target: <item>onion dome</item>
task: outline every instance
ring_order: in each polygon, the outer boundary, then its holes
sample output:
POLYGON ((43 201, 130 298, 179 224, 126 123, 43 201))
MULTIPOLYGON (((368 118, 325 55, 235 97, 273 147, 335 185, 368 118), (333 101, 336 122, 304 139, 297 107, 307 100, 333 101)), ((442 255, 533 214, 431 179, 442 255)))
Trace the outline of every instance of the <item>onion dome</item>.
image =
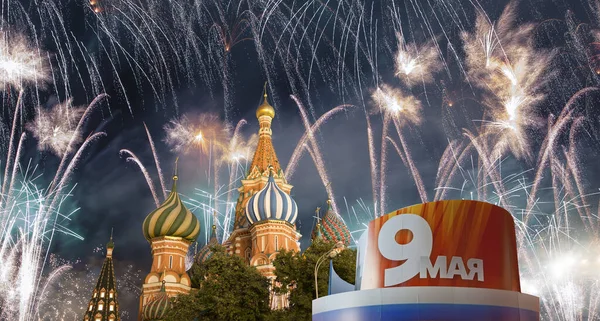
POLYGON ((259 191, 252 196, 248 201, 246 205, 246 218, 251 225, 258 222, 266 220, 278 220, 285 221, 293 225, 296 221, 298 210, 296 203, 293 198, 278 187, 273 177, 273 172, 271 169, 267 184, 259 191))
POLYGON ((203 263, 210 258, 213 254, 211 247, 218 244, 218 241, 216 235, 216 225, 213 225, 211 235, 209 240, 205 246, 195 255, 194 262, 199 265, 203 263))
POLYGON ((266 85, 265 83, 264 98, 264 99, 262 103, 258 108, 256 112, 256 117, 259 118, 262 116, 269 116, 270 118, 274 118, 275 116, 275 110, 269 103, 267 99, 266 85))
POLYGON ((176 183, 178 179, 177 174, 173 178, 173 183, 171 191, 164 203, 146 217, 143 224, 143 230, 144 236, 149 242, 152 238, 167 236, 176 237, 180 237, 192 242, 197 238, 200 232, 200 222, 184 205, 177 192, 176 183))
POLYGON ((321 218, 320 227, 321 232, 323 235, 323 239, 329 242, 335 243, 340 242, 347 246, 351 244, 352 240, 350 232, 345 224, 339 215, 334 212, 331 205, 331 201, 328 199, 328 209, 326 213, 322 219, 321 218))
POLYGON ((163 281, 160 291, 157 296, 151 299, 143 308, 142 312, 144 321, 159 321, 163 319, 166 315, 168 311, 172 308, 172 303, 165 290, 165 281, 163 281))

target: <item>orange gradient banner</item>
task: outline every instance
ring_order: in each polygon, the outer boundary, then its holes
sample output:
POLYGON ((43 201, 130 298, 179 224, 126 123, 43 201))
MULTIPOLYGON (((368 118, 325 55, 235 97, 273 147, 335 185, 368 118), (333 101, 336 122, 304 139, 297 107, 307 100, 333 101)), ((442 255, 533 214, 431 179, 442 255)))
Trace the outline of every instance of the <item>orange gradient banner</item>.
POLYGON ((362 269, 361 290, 390 287, 431 286, 468 287, 506 290, 520 292, 520 286, 514 221, 510 213, 502 208, 485 202, 462 200, 449 200, 413 205, 393 212, 369 222, 368 237, 362 269))

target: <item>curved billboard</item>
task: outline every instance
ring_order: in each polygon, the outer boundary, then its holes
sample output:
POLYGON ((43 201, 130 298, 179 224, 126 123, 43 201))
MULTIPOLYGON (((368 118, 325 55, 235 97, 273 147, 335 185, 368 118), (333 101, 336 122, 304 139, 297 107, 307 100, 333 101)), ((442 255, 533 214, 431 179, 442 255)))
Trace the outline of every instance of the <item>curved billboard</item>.
POLYGON ((360 261, 358 267, 361 276, 356 287, 361 290, 391 287, 433 287, 437 286, 452 287, 466 287, 504 290, 520 292, 520 286, 514 221, 510 213, 502 208, 489 203, 465 200, 447 200, 415 205, 400 209, 371 221, 364 241, 359 250, 360 261))

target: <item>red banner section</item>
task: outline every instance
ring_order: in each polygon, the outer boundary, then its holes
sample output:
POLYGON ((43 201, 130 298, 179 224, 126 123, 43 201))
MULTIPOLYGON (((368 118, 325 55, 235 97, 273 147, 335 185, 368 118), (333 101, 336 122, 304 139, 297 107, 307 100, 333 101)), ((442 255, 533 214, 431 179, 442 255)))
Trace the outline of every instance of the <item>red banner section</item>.
POLYGON ((484 202, 461 200, 450 200, 415 205, 401 209, 378 218, 370 222, 364 261, 364 266, 359 268, 363 271, 360 290, 390 287, 435 286, 484 288, 514 291, 520 292, 520 287, 514 222, 510 213, 503 208, 484 202))

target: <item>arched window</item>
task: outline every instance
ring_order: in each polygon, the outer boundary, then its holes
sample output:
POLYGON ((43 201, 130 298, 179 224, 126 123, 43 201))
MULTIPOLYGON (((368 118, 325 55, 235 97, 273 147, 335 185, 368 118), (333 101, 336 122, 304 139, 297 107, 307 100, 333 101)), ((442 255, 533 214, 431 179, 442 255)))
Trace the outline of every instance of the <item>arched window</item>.
POLYGON ((96 298, 97 294, 96 290, 94 290, 93 293, 93 298, 96 298))
POLYGON ((112 290, 110 290, 109 294, 109 298, 113 299, 112 298, 114 297, 114 291, 112 290))
POLYGON ((111 302, 109 305, 109 311, 112 311, 110 312, 114 311, 115 306, 114 302, 111 302))
POLYGON ((93 303, 91 301, 88 308, 88 311, 92 311, 93 307, 93 303))
POLYGON ((84 321, 89 321, 89 317, 87 314, 84 318, 84 321))
POLYGON ((103 300, 102 302, 101 300, 98 304, 98 311, 102 311, 104 306, 103 300))
POLYGON ((103 288, 100 293, 100 298, 104 298, 105 296, 105 291, 103 288))
POLYGON ((102 321, 102 315, 100 314, 96 314, 95 317, 95 321, 102 321))
POLYGON ((115 321, 116 319, 115 315, 113 314, 111 314, 109 318, 109 321, 115 321))
POLYGON ((249 263, 251 259, 251 248, 249 247, 247 247, 245 251, 245 258, 247 262, 248 263, 249 263))

